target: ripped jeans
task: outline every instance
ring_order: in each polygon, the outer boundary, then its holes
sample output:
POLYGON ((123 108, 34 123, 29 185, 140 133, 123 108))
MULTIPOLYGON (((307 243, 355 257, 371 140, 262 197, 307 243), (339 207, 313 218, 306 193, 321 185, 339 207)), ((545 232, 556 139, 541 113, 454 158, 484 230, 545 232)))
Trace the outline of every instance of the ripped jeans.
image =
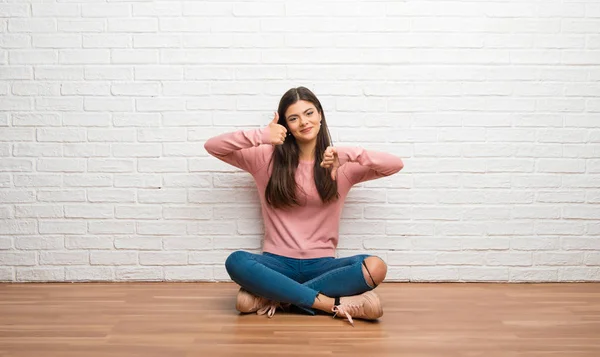
POLYGON ((256 254, 243 251, 236 251, 227 258, 225 265, 230 278, 243 288, 256 295, 282 303, 290 303, 313 315, 315 313, 311 308, 317 295, 320 293, 329 297, 336 297, 356 295, 374 289, 373 284, 366 281, 362 268, 364 260, 371 255, 359 255, 343 258, 328 257, 309 259, 298 259, 281 256, 270 253, 256 254))

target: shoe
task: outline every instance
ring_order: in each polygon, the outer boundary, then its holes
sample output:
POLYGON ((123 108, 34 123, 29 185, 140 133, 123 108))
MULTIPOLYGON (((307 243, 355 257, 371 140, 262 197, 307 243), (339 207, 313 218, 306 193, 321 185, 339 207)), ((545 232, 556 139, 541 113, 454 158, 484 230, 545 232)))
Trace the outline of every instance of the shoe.
POLYGON ((374 291, 369 291, 359 295, 337 298, 336 303, 332 310, 335 313, 333 317, 339 316, 347 318, 350 324, 354 327, 353 318, 358 318, 368 320, 375 320, 383 315, 383 311, 380 299, 374 291))
POLYGON ((270 319, 275 313, 278 308, 284 309, 280 303, 257 296, 253 294, 242 288, 240 288, 238 292, 236 305, 236 309, 240 312, 245 313, 250 313, 255 312, 259 315, 267 314, 270 319))

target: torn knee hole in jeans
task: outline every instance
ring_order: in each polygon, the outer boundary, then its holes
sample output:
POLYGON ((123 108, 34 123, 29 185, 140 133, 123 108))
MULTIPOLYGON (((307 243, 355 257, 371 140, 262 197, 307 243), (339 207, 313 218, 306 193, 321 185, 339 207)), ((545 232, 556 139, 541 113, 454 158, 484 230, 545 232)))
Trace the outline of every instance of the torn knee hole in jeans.
POLYGON ((362 263, 370 278, 372 283, 372 285, 367 282, 367 285, 371 286, 373 288, 377 287, 377 285, 374 280, 365 262, 365 260, 363 260, 362 263))

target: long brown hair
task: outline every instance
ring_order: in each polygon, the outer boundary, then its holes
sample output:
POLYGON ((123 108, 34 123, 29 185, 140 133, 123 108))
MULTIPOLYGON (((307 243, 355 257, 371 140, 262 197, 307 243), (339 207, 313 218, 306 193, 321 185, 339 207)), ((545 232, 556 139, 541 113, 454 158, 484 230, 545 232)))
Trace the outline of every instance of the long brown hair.
MULTIPOLYGON (((295 180, 295 173, 299 163, 300 150, 294 135, 288 135, 282 145, 276 145, 271 160, 273 168, 265 193, 267 203, 276 208, 280 208, 301 205, 301 200, 296 196, 299 188, 295 180)), ((322 203, 334 201, 339 197, 337 190, 337 182, 331 179, 331 170, 319 166, 326 149, 332 142, 321 103, 311 91, 304 87, 297 87, 287 91, 280 100, 278 109, 279 119, 278 124, 282 125, 288 129, 285 114, 289 106, 300 100, 311 102, 322 117, 320 129, 317 135, 316 146, 314 152, 314 181, 322 203)))

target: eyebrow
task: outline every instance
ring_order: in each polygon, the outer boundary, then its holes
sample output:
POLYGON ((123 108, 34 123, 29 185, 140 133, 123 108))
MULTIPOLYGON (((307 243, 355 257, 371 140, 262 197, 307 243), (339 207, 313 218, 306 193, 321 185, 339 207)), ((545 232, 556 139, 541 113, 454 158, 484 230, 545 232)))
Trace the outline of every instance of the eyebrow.
MULTIPOLYGON (((306 109, 303 113, 305 113, 309 111, 309 110, 313 110, 315 109, 311 107, 311 108, 306 109)), ((298 116, 298 114, 293 114, 291 115, 290 115, 286 118, 290 119, 289 118, 294 116, 298 116)))

